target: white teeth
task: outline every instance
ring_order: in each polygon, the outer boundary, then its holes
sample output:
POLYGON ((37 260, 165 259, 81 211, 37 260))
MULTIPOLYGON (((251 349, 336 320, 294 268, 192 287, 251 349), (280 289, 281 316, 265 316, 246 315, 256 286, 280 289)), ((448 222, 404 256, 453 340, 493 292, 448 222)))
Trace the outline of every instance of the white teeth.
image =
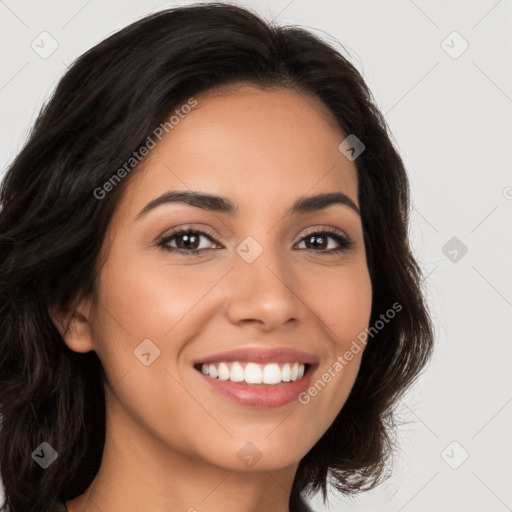
POLYGON ((263 372, 263 376, 262 380, 264 384, 276 384, 282 381, 282 377, 281 370, 277 364, 269 364, 265 366, 263 372))
POLYGON ((291 371, 291 380, 293 381, 297 380, 299 372, 299 368, 298 363, 296 363, 292 366, 291 371))
POLYGON ((282 373, 282 380, 285 382, 290 382, 291 378, 291 369, 290 364, 286 363, 283 367, 281 371, 282 373))
POLYGON ((295 363, 285 363, 284 365, 277 363, 271 363, 264 365, 251 362, 247 363, 235 362, 222 362, 214 364, 203 364, 201 367, 201 373, 220 380, 229 380, 233 382, 245 382, 249 384, 262 384, 273 385, 285 382, 295 381, 304 377, 305 368, 305 364, 295 363), (245 364, 245 369, 242 365, 245 364))
POLYGON ((230 380, 234 382, 239 382, 244 381, 245 375, 244 371, 241 365, 237 362, 235 362, 231 367, 231 369, 229 379, 230 380))
POLYGON ((253 384, 262 384, 262 371, 261 367, 257 364, 253 363, 247 363, 244 374, 245 378, 244 379, 246 383, 253 384))
POLYGON ((225 363, 220 363, 218 369, 218 378, 221 380, 228 380, 230 376, 230 371, 228 367, 225 363))
POLYGON ((208 368, 209 368, 209 375, 212 377, 217 378, 218 376, 218 371, 216 366, 212 364, 210 364, 208 368))

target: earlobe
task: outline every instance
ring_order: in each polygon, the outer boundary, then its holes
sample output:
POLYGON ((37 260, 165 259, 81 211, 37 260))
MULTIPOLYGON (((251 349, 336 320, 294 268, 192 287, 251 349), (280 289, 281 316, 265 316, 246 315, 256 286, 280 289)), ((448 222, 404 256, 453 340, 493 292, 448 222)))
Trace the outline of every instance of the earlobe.
POLYGON ((62 307, 54 309, 50 313, 51 318, 67 346, 73 351, 81 353, 85 353, 94 350, 91 325, 91 313, 92 309, 90 299, 83 299, 79 304, 71 307, 62 307))

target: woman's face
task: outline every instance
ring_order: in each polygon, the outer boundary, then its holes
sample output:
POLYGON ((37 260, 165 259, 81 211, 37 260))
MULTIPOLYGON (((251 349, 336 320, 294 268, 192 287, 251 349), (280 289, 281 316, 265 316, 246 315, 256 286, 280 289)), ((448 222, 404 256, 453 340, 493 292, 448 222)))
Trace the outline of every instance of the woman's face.
POLYGON ((197 104, 150 152, 150 159, 134 173, 112 219, 103 248, 104 263, 98 275, 97 307, 85 310, 87 330, 72 346, 78 351, 96 350, 107 374, 107 416, 120 442, 149 447, 165 461, 170 454, 236 471, 279 469, 297 464, 329 427, 344 404, 357 375, 362 350, 339 367, 334 365, 350 348, 357 335, 369 325, 372 294, 358 203, 356 167, 337 148, 345 138, 324 106, 316 100, 282 88, 266 91, 246 86, 221 95, 210 92, 195 97, 197 104), (147 206, 164 195, 177 192, 226 198, 184 202, 162 200, 147 206), (311 201, 292 211, 297 201, 322 194, 339 194, 342 202, 311 201), (292 366, 307 363, 304 376, 293 382, 282 382, 301 376, 292 366), (175 229, 189 230, 188 234, 171 237, 175 229), (219 207, 229 201, 235 212, 219 207), (307 392, 318 381, 316 394, 307 392), (347 237, 353 242, 348 248, 342 240, 347 237), (273 384, 256 383, 260 377, 273 384), (186 248, 199 250, 188 254, 186 248))

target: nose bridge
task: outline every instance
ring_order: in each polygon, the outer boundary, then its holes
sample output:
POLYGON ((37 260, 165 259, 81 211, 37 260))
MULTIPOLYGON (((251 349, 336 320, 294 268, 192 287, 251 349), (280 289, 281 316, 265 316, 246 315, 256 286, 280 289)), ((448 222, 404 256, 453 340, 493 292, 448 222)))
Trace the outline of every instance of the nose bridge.
POLYGON ((297 306, 298 302, 294 292, 292 270, 282 258, 282 253, 276 245, 270 243, 272 236, 260 237, 265 239, 262 244, 253 236, 247 236, 236 248, 236 256, 231 277, 233 284, 230 291, 230 295, 228 312, 232 321, 238 322, 244 319, 259 320, 264 323, 276 325, 298 315, 297 306))
POLYGON ((254 236, 248 236, 240 242, 236 248, 237 257, 235 261, 235 272, 239 279, 248 280, 252 286, 260 284, 265 288, 277 286, 279 288, 284 287, 291 293, 287 285, 287 280, 291 279, 291 269, 283 259, 283 254, 278 245, 271 241, 273 237, 260 235, 257 240, 254 236))

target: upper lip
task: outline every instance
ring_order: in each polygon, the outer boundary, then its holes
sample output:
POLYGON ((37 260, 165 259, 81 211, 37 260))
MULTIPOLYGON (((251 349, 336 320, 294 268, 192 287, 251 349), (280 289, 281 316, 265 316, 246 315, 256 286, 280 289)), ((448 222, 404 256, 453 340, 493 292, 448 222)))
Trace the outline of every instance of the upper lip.
POLYGON ((238 349, 219 353, 196 360, 194 364, 238 361, 267 363, 276 362, 297 362, 303 364, 315 365, 318 361, 317 357, 312 354, 295 349, 283 347, 268 349, 270 348, 259 348, 253 347, 251 348, 238 349))

